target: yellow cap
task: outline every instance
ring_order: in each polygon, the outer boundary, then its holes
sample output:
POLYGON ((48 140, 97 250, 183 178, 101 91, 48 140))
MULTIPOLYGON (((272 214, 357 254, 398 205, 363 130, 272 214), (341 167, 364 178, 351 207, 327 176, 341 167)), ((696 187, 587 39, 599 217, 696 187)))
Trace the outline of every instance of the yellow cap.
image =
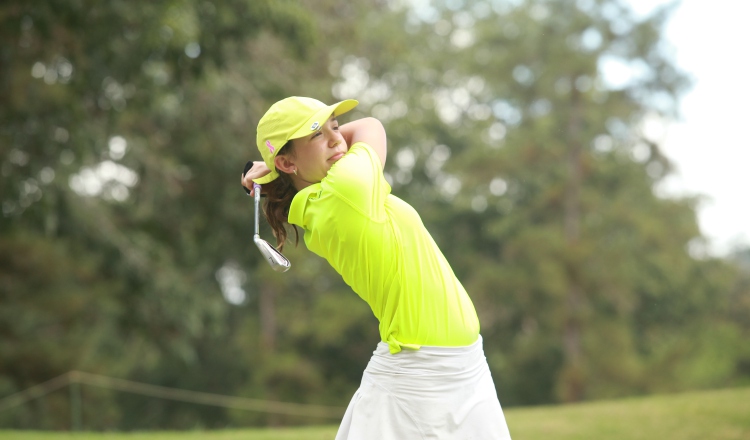
POLYGON ((313 98, 293 96, 274 103, 258 122, 256 143, 264 161, 271 171, 268 175, 254 180, 258 184, 268 183, 276 179, 279 175, 276 170, 274 160, 280 149, 290 140, 306 136, 321 129, 331 115, 337 116, 352 110, 359 102, 351 99, 342 101, 332 105, 327 105, 313 98))

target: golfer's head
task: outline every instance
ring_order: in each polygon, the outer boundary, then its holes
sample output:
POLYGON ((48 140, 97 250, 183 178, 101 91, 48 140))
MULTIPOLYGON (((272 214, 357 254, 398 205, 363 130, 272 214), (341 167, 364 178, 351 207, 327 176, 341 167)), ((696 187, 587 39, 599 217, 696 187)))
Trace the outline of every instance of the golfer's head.
MULTIPOLYGON (((268 175, 255 180, 260 184, 268 183, 278 178, 280 171, 290 174, 297 172, 297 176, 306 181, 320 181, 322 177, 318 178, 322 168, 326 166, 329 159, 336 160, 335 153, 326 156, 336 149, 342 147, 343 139, 338 131, 338 124, 335 117, 352 109, 359 103, 355 100, 345 100, 332 105, 327 105, 313 98, 301 97, 289 97, 273 104, 258 123, 256 143, 265 163, 271 171, 268 175), (296 147, 294 155, 278 155, 289 141, 294 141, 296 147)), ((346 143, 343 148, 346 152, 346 143)))

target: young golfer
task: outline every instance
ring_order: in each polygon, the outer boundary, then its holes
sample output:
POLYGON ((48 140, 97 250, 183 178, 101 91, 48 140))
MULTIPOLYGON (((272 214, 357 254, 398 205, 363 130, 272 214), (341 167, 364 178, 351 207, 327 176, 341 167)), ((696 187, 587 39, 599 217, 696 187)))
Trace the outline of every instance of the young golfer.
POLYGON ((361 385, 348 406, 336 438, 357 440, 412 439, 511 439, 484 354, 477 315, 471 300, 413 208, 393 194, 382 173, 386 158, 386 133, 381 123, 373 118, 364 118, 340 126, 336 117, 357 106, 356 100, 345 100, 330 106, 312 98, 290 97, 275 103, 260 120, 257 130, 257 146, 263 158, 242 177, 242 185, 250 189, 256 181, 267 195, 265 213, 281 248, 287 237, 286 223, 302 227, 307 248, 326 259, 360 297, 368 303, 378 320, 381 339, 363 375, 361 385))

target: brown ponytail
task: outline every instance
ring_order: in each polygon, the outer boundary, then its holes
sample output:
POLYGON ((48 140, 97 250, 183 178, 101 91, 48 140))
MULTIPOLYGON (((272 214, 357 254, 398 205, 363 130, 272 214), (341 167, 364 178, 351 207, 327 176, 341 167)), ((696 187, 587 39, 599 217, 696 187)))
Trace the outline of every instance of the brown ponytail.
MULTIPOLYGON (((289 175, 277 169, 280 176, 270 183, 263 186, 264 193, 266 194, 266 199, 264 207, 264 213, 269 224, 277 241, 277 250, 282 251, 288 235, 286 227, 291 203, 298 191, 294 186, 292 180, 289 175)), ((289 155, 294 156, 293 145, 291 139, 280 149, 277 155, 289 155)), ((290 225, 293 229, 295 234, 295 246, 299 244, 299 234, 296 226, 290 225)))

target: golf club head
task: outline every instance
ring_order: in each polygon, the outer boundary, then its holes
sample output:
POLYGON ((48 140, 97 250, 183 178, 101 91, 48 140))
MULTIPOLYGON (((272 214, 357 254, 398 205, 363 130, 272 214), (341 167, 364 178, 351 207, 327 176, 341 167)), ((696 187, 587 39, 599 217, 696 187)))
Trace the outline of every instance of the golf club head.
POLYGON ((286 272, 291 266, 291 262, 269 243, 261 238, 256 234, 254 237, 254 242, 263 256, 269 263, 274 271, 281 272, 286 272))

